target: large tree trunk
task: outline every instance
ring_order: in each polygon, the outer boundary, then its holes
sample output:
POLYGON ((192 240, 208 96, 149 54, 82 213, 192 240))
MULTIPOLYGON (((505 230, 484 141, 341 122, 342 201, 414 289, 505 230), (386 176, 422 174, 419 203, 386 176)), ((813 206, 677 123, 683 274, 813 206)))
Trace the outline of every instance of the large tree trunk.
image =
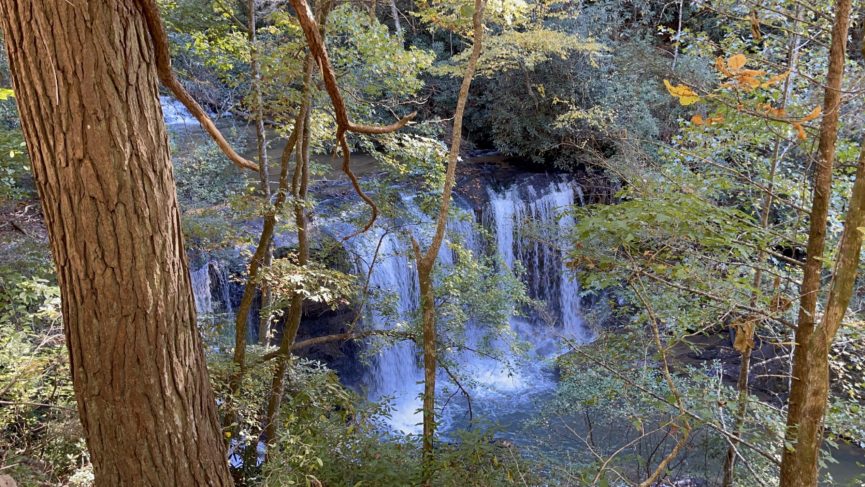
POLYGON ((159 102, 152 44, 140 12, 133 1, 0 0, 0 20, 4 31, 21 118, 55 258, 76 399, 98 485, 232 485, 198 330, 182 236, 167 138, 159 102))
MULTIPOLYGON (((810 402, 809 396, 824 385, 808 383, 807 375, 823 377, 828 383, 828 371, 816 370, 823 367, 822 359, 812 362, 815 357, 811 341, 816 332, 816 311, 820 288, 828 213, 831 196, 831 184, 836 145, 841 98, 841 93, 852 0, 837 0, 833 27, 823 108, 824 116, 821 125, 814 182, 814 193, 811 211, 807 255, 801 288, 800 306, 795 338, 796 346, 793 359, 792 378, 788 409, 786 440, 795 445, 793 449, 784 448, 781 472, 781 485, 817 485, 819 445, 816 435, 822 439, 822 430, 818 433, 813 426, 814 416, 806 411, 806 403, 810 402)), ((822 413, 819 420, 822 425, 822 413)))

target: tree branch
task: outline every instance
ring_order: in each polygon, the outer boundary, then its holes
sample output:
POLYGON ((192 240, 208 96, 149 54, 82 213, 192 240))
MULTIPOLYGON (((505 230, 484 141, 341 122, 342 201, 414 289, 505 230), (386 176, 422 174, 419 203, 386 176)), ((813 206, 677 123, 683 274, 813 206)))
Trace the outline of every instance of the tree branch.
POLYGON ((363 191, 356 176, 352 171, 349 147, 346 138, 346 132, 365 134, 383 134, 393 132, 404 127, 416 116, 418 112, 413 112, 392 124, 384 126, 378 126, 355 124, 350 121, 345 103, 339 88, 333 68, 320 30, 306 0, 290 0, 301 26, 312 54, 318 62, 326 88, 334 109, 334 114, 337 124, 336 138, 340 146, 343 158, 342 170, 349 179, 356 194, 370 207, 372 214, 366 225, 361 230, 343 238, 346 240, 365 232, 371 228, 378 216, 378 208, 374 201, 363 191))
POLYGON ((204 110, 185 89, 176 77, 172 68, 168 39, 161 20, 158 7, 153 0, 137 0, 145 20, 153 45, 153 53, 155 57, 157 72, 160 80, 189 111, 198 120, 202 127, 211 137, 227 157, 238 167, 258 172, 259 165, 242 157, 234 150, 204 110))

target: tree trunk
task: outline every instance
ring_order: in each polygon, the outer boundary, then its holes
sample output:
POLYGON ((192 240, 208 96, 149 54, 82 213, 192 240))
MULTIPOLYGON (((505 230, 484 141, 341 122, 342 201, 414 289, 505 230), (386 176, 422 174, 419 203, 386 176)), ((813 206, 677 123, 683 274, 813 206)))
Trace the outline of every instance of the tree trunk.
POLYGON ((828 376, 818 369, 822 366, 822 359, 817 358, 818 363, 812 363, 815 351, 811 350, 811 340, 815 333, 816 310, 820 288, 828 213, 831 196, 831 185, 841 99, 841 91, 851 8, 851 0, 837 0, 829 57, 829 66, 826 84, 814 184, 814 192, 811 213, 807 254, 802 283, 792 371, 793 375, 788 405, 786 441, 793 444, 795 449, 784 449, 781 472, 781 485, 817 485, 819 445, 816 451, 812 451, 814 438, 801 438, 799 443, 799 428, 805 428, 810 436, 816 434, 813 423, 815 417, 805 417, 806 403, 810 404, 812 400, 809 396, 822 385, 808 383, 805 377, 817 375, 828 381, 828 376))
POLYGON ((135 1, 76 2, 36 0, 0 0, 0 20, 4 31, 21 118, 54 256, 61 293, 64 325, 77 404, 98 485, 232 485, 198 330, 181 230, 168 142, 158 99, 156 67, 152 41, 135 1))
MULTIPOLYGON (((311 55, 307 55, 304 65, 304 77, 303 100, 295 124, 294 133, 296 137, 296 162, 291 189, 293 200, 293 209, 298 238, 298 266, 307 266, 309 258, 309 238, 305 205, 307 196, 310 132, 309 128, 312 99, 312 85, 313 59, 311 55)), ((290 364, 292 347, 294 343, 301 323, 304 298, 301 293, 295 292, 291 296, 277 358, 277 365, 274 374, 266 412, 265 441, 269 446, 276 441, 278 429, 278 416, 285 388, 285 377, 290 364)), ((286 175, 290 153, 286 152, 283 156, 281 172, 286 175)), ((288 190, 286 178, 281 177, 280 193, 288 190)), ((328 15, 324 11, 321 16, 328 15)))
MULTIPOLYGON (((248 14, 248 41, 250 45, 250 71, 253 103, 254 103, 255 124, 261 195, 267 208, 271 197, 267 148, 267 136, 264 121, 264 105, 261 87, 261 81, 258 56, 257 31, 256 0, 248 0, 247 4, 248 14)), ((267 287, 262 285, 259 290, 260 294, 258 341, 260 345, 267 345, 270 326, 270 308, 272 300, 271 293, 267 287)), ((262 265, 264 269, 269 268, 272 262, 273 255, 272 243, 267 246, 262 265)))
POLYGON ((402 36, 402 30, 400 18, 400 14, 396 4, 396 0, 390 0, 390 7, 392 16, 394 21, 395 31, 396 35, 400 37, 402 36))
POLYGON ((804 361, 808 366, 796 379, 802 399, 799 403, 799 418, 795 425, 795 450, 784 450, 781 485, 794 485, 785 483, 785 479, 802 479, 795 485, 816 486, 819 472, 818 458, 823 439, 824 419, 829 392, 829 350, 845 314, 851 298, 858 268, 863 236, 861 230, 865 223, 865 138, 863 144, 852 195, 850 201, 827 303, 821 322, 814 330, 809 340, 807 348, 799 347, 797 351, 806 355, 804 361))
MULTIPOLYGON (((722 487, 732 487, 734 483, 734 470, 737 456, 738 440, 743 434, 749 398, 749 380, 752 350, 752 346, 748 346, 745 350, 741 351, 739 375, 737 382, 737 403, 734 432, 735 437, 731 439, 724 465, 722 487)), ((761 228, 768 229, 771 212, 773 208, 775 179, 782 157, 780 148, 785 136, 779 134, 774 142, 768 180, 766 187, 760 221, 761 228)), ((794 20, 794 36, 788 41, 787 68, 790 74, 786 78, 779 108, 785 110, 790 97, 797 65, 800 40, 798 19, 794 20)), ((754 275, 751 306, 756 306, 761 293, 762 277, 762 267, 767 257, 765 251, 759 251, 757 259, 757 268, 754 275)), ((756 325, 750 329, 750 335, 743 341, 747 344, 754 344, 753 336, 757 329, 756 325)), ((801 7, 797 7, 794 15, 795 19, 799 18, 801 7)), ((748 329, 744 326, 739 332, 748 334, 748 329)), ((779 288, 779 284, 776 280, 776 293, 779 288)))
POLYGON ((445 235, 452 191, 455 184, 455 174, 460 152, 463 118, 471 84, 482 49, 484 30, 483 20, 486 0, 475 0, 473 18, 473 45, 459 91, 454 116, 452 136, 444 185, 437 216, 435 231, 428 249, 423 253, 418 242, 412 238, 413 249, 415 254, 419 281, 423 339, 424 385, 423 406, 423 426, 422 447, 423 459, 422 480, 424 485, 430 485, 432 476, 433 444, 436 429, 435 414, 436 369, 437 363, 437 340, 435 298, 433 271, 436 260, 445 235))

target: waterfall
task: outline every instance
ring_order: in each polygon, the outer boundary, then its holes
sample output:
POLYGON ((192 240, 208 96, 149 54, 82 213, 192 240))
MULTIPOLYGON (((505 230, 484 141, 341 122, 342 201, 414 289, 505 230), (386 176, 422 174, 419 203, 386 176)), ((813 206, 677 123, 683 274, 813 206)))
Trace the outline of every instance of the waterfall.
POLYGON ((198 269, 190 271, 190 276, 196 310, 199 316, 217 313, 233 313, 230 284, 226 269, 214 260, 210 260, 198 269))
POLYGON ((561 329, 561 334, 582 344, 592 338, 584 325, 580 308, 580 288, 566 267, 565 255, 570 247, 568 233, 575 223, 568 211, 572 206, 584 204, 581 188, 574 182, 563 179, 550 181, 545 184, 529 183, 511 186, 503 191, 498 191, 488 188, 489 204, 486 225, 494 230, 498 252, 507 266, 512 269, 518 260, 525 271, 524 280, 530 297, 540 301, 545 308, 535 312, 534 321, 542 321, 561 329))
MULTIPOLYGON (((458 199, 455 203, 460 216, 449 219, 447 239, 440 250, 439 263, 446 268, 454 265, 455 258, 446 241, 457 241, 479 257, 488 245, 497 251, 505 265, 512 270, 519 261, 525 272, 523 277, 529 296, 544 303, 546 310, 509 320, 513 335, 530 345, 530 359, 524 360, 510 352, 512 343, 510 337, 497 337, 491 346, 505 358, 505 362, 470 351, 459 353, 460 370, 470 375, 472 395, 491 403, 498 401, 513 405, 526 396, 521 391, 548 389, 552 384, 546 361, 565 349, 561 335, 581 343, 592 339, 581 318, 579 287, 566 269, 567 233, 575 221, 566 212, 571 206, 582 203, 582 192, 576 183, 563 179, 547 180, 517 184, 500 191, 488 189, 488 202, 482 222, 494 235, 495 241, 485 243, 477 232, 474 212, 458 199)), ((392 305, 392 313, 368 312, 363 325, 376 329, 400 329, 420 307, 417 274, 407 233, 422 242, 428 241, 433 221, 421 212, 410 198, 403 198, 406 212, 416 218, 415 223, 395 225, 402 230, 387 233, 380 228, 354 238, 347 246, 358 258, 357 274, 365 276, 378 246, 378 255, 369 281, 373 298, 392 305)), ((419 432, 423 370, 419 351, 413 342, 405 340, 377 350, 367 373, 368 396, 372 400, 391 398, 392 411, 389 423, 396 431, 419 432)), ((489 336, 485 324, 471 321, 467 324, 465 340, 468 347, 478 350, 489 336)), ((447 416, 440 421, 447 424, 447 416)))
MULTIPOLYGON (((413 312, 419 308, 419 293, 417 272, 411 252, 411 247, 397 234, 378 227, 351 240, 350 249, 358 257, 357 270, 359 275, 366 276, 374 260, 373 272, 370 276, 369 289, 373 306, 367 306, 366 325, 376 329, 404 329, 413 312), (383 307, 391 307, 389 314, 382 311, 383 307), (385 302, 394 306, 382 306, 385 302)), ((368 382, 370 399, 375 401, 390 398, 394 410, 389 424, 398 431, 414 431, 420 417, 414 413, 421 405, 420 397, 423 372, 415 345, 412 341, 404 340, 378 351, 373 358, 368 382)))
POLYGON ((209 265, 207 264, 198 269, 190 272, 191 281, 196 311, 199 316, 213 313, 213 304, 212 300, 211 289, 209 265))

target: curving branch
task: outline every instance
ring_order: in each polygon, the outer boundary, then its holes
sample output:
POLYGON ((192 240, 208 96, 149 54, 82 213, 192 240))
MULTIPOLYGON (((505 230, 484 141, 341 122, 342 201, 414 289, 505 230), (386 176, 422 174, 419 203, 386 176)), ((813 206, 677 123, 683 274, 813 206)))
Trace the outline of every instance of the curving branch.
POLYGON ((202 127, 211 137, 226 156, 238 167, 258 172, 260 166, 238 154, 231 146, 204 110, 185 89, 175 75, 171 66, 171 62, 168 39, 160 18, 159 9, 153 0, 136 0, 142 12, 152 41, 158 76, 160 80, 199 122, 202 127))
POLYGON ((356 124, 350 121, 344 99, 340 91, 338 84, 318 23, 314 17, 307 0, 290 0, 306 38, 309 48, 319 65, 327 92, 331 100, 337 125, 336 138, 339 144, 343 159, 342 170, 349 179, 356 194, 370 207, 372 214, 369 220, 362 229, 344 238, 346 240, 365 232, 371 228, 378 216, 378 208, 374 201, 362 190, 358 179, 351 169, 351 159, 346 134, 350 132, 369 135, 390 133, 405 127, 418 113, 414 112, 389 125, 379 126, 356 124))

